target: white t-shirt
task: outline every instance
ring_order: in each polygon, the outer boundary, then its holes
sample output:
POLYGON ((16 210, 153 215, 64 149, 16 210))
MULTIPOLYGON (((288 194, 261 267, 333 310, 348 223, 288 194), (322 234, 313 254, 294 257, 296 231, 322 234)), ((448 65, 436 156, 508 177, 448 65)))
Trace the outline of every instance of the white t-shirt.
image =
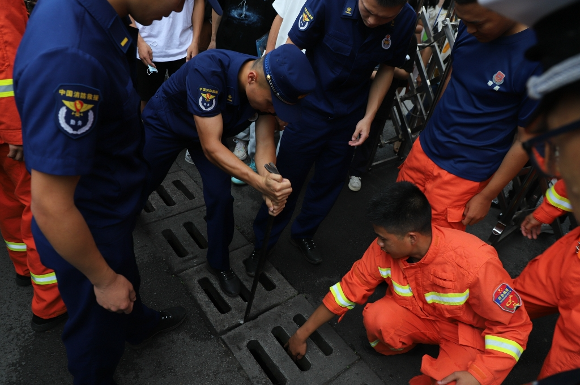
MULTIPOLYGON (((187 49, 191 43, 193 35, 192 28, 192 16, 194 5, 194 0, 185 0, 183 9, 180 13, 173 12, 167 17, 165 17, 161 20, 156 20, 149 26, 144 26, 136 22, 139 33, 144 40, 153 49, 153 62, 167 62, 181 59, 186 56, 187 49)), ((137 59, 139 57, 137 52, 137 59)))
POLYGON ((281 45, 286 43, 288 36, 288 34, 306 1, 307 0, 275 0, 272 5, 276 11, 278 15, 283 18, 275 45, 275 49, 281 45))

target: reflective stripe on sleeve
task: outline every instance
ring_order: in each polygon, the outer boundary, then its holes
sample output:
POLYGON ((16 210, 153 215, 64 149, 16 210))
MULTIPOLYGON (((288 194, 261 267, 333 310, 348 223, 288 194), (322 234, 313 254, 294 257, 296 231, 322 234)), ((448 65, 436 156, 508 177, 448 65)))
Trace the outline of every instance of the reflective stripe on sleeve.
POLYGON ((546 193, 546 198, 551 205, 565 211, 570 212, 572 211, 572 206, 570 202, 567 198, 563 197, 557 193, 555 189, 555 185, 554 185, 548 189, 546 193))
POLYGON ((345 295, 343 291, 340 283, 338 283, 329 288, 331 289, 330 290, 333 295, 335 300, 338 305, 345 308, 352 309, 354 308, 356 304, 348 299, 345 295))
POLYGON ((384 268, 378 267, 379 272, 382 277, 386 279, 391 277, 391 269, 389 268, 384 268))
POLYGON ((380 342, 378 339, 372 342, 370 342, 371 347, 375 348, 374 347, 380 342))
POLYGON ((32 273, 31 274, 31 278, 33 282, 34 283, 38 285, 47 285, 57 283, 57 279, 55 273, 53 272, 48 274, 42 275, 36 275, 32 273))
POLYGON ((7 97, 14 96, 13 79, 0 79, 0 97, 7 97))
POLYGON ((12 251, 22 252, 26 252, 27 248, 25 243, 21 243, 11 242, 5 240, 5 242, 7 246, 8 249, 12 251))
POLYGON ((409 285, 407 285, 403 286, 397 283, 393 280, 391 280, 395 293, 401 296, 409 297, 412 296, 412 291, 409 285))
POLYGON ((513 357, 517 362, 523 352, 523 348, 517 343, 511 340, 496 336, 486 335, 485 338, 485 349, 495 350, 509 355, 513 357))
POLYGON ((428 303, 436 303, 446 305, 452 305, 456 306, 458 305, 462 305, 466 302, 469 297, 469 288, 465 292, 461 293, 444 293, 430 292, 425 294, 425 298, 428 303))

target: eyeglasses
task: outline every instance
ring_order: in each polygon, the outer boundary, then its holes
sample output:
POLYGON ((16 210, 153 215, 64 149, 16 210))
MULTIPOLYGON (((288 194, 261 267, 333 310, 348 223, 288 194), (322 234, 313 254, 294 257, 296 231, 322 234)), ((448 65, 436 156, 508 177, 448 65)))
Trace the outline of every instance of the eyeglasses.
MULTIPOLYGON (((530 159, 539 171, 543 173, 547 178, 559 177, 558 161, 559 163, 559 151, 558 146, 553 143, 551 139, 565 133, 580 129, 580 120, 579 120, 566 125, 539 135, 523 143, 523 147, 529 155, 530 159)), ((539 128, 537 131, 542 132, 548 130, 545 121, 539 122, 539 128)))

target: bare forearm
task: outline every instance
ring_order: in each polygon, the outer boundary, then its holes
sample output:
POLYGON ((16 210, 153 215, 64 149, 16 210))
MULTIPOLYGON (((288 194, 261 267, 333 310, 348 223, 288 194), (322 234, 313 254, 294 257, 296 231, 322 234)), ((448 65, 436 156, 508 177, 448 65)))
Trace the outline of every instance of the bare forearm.
POLYGON ((277 15, 274 20, 271 27, 266 47, 266 51, 269 52, 275 49, 275 45, 277 40, 280 28, 281 25, 283 20, 280 16, 281 15, 277 15))
POLYGON ((365 115, 365 119, 373 120, 386 94, 392 83, 395 70, 394 67, 381 65, 374 78, 371 85, 365 115))
POLYGON ((199 45, 199 41, 202 27, 203 23, 205 8, 205 4, 204 0, 194 0, 194 7, 192 15, 192 32, 193 30, 192 44, 199 45))
POLYGON ((213 9, 212 12, 212 30, 211 41, 216 43, 216 39, 217 33, 222 16, 219 16, 213 9))
POLYGON ((297 338, 304 342, 309 336, 321 326, 330 321, 335 315, 322 303, 312 314, 305 324, 298 329, 295 334, 297 338))

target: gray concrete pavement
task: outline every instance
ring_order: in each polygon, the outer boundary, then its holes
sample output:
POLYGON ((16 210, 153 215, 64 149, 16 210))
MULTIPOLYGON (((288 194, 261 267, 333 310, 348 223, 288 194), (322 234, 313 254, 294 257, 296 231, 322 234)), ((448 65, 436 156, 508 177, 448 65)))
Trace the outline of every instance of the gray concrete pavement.
MULTIPOLYGON (((157 309, 179 304, 187 308, 188 317, 183 326, 165 335, 160 335, 147 347, 138 351, 127 349, 117 371, 118 384, 244 384, 252 382, 234 356, 214 330, 179 277, 174 276, 150 236, 138 228, 135 234, 136 253, 142 277, 142 295, 145 303, 157 309)), ((324 256, 324 263, 318 266, 309 265, 289 242, 289 229, 285 230, 269 261, 285 279, 314 306, 318 305, 330 286, 337 282, 374 239, 372 229, 363 216, 369 198, 396 179, 396 166, 384 165, 376 168, 362 180, 363 186, 361 192, 353 193, 345 186, 332 212, 319 229, 315 239, 324 256)), ((30 300, 33 289, 16 287, 13 279, 14 271, 6 252, 3 248, 0 252, 0 268, 5 279, 0 281, 0 357, 0 384, 26 384, 30 383, 69 384, 72 380, 66 369, 66 354, 60 338, 62 326, 48 333, 36 334, 30 328, 30 300)), ((362 323, 362 306, 356 306, 338 325, 336 320, 330 323, 333 329, 360 358, 355 368, 370 369, 387 384, 402 385, 419 372, 421 358, 423 354, 438 355, 436 346, 420 346, 405 355, 385 357, 374 352, 369 346, 362 323)), ((535 321, 528 348, 505 383, 516 385, 533 380, 537 375, 550 345, 555 316, 535 321)), ((515 233, 498 248, 500 257, 511 276, 517 276, 529 260, 541 252, 553 242, 553 236, 543 234, 538 241, 530 241, 515 233)), ((249 187, 232 186, 235 203, 236 228, 246 239, 246 245, 253 239, 252 222, 261 201, 260 194, 249 187)), ((483 239, 487 238, 498 213, 494 208, 485 220, 468 230, 483 239)), ((187 164, 180 155, 172 171, 183 170, 201 187, 201 181, 195 167, 187 164)), ((357 378, 357 371, 352 371, 336 383, 347 383, 349 378, 357 378)), ((370 300, 379 299, 386 288, 380 286, 370 300)), ((384 151, 378 157, 390 155, 384 151)))

